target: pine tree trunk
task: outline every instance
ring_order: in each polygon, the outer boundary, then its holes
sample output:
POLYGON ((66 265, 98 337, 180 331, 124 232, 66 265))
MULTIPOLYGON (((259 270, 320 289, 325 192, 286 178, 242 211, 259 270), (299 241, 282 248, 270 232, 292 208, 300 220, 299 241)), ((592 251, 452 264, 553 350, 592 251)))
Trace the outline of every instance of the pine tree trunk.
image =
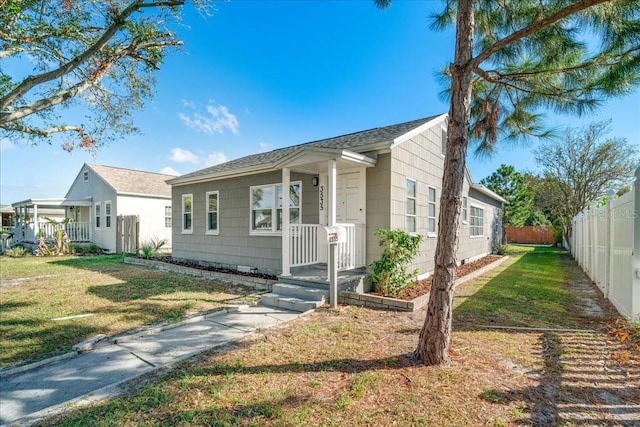
POLYGON ((457 6, 457 26, 455 59, 451 67, 451 98, 448 127, 448 137, 439 214, 438 235, 435 259, 435 268, 426 318, 420 334, 418 346, 415 353, 417 358, 425 365, 437 365, 449 363, 448 351, 451 337, 452 306, 457 266, 457 251, 459 236, 459 226, 463 185, 465 173, 465 160, 467 148, 470 116, 470 106, 473 69, 471 63, 474 32, 474 0, 459 0, 457 6))

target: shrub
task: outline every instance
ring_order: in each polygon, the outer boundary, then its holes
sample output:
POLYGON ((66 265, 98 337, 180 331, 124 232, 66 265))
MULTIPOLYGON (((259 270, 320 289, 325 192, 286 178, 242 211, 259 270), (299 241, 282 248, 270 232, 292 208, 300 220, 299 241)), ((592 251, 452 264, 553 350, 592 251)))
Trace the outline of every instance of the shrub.
POLYGON ((505 255, 507 249, 507 245, 505 244, 500 243, 497 239, 492 242, 492 253, 496 255, 505 255))
POLYGON ((99 246, 95 244, 85 245, 76 244, 72 244, 69 248, 71 254, 80 255, 99 255, 103 254, 103 250, 99 246))
POLYGON ((5 255, 7 256, 16 258, 23 257, 28 254, 28 252, 24 247, 20 246, 15 246, 17 247, 10 248, 6 250, 5 251, 5 255))
POLYGON ((413 260, 418 253, 420 244, 422 240, 422 236, 418 235, 412 235, 403 230, 395 230, 377 229, 375 233, 379 238, 379 245, 384 248, 383 252, 379 260, 375 261, 371 264, 372 274, 371 279, 374 285, 376 291, 381 293, 386 296, 397 296, 402 289, 410 284, 409 279, 417 274, 417 268, 410 272, 407 271, 407 267, 413 260))
POLYGON ((158 254, 161 248, 168 243, 168 239, 161 239, 157 237, 154 237, 147 241, 142 242, 141 246, 139 250, 139 255, 146 259, 149 259, 158 254))

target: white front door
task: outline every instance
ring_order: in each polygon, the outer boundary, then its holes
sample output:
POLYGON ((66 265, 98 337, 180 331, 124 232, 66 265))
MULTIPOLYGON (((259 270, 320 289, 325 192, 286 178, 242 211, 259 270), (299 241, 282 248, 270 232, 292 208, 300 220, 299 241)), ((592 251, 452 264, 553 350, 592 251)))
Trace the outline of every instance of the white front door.
POLYGON ((336 191, 336 219, 338 223, 342 223, 365 224, 365 205, 366 201, 365 196, 364 178, 365 170, 358 170, 356 171, 346 172, 337 174, 336 191))

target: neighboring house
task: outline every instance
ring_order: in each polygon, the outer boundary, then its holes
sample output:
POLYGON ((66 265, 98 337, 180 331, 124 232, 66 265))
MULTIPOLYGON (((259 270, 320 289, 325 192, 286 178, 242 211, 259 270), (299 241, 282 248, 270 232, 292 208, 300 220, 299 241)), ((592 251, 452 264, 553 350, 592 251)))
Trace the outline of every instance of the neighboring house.
MULTIPOLYGON (((327 262, 327 241, 324 226, 338 224, 345 227, 348 242, 339 244, 338 263, 341 270, 368 266, 382 254, 374 231, 379 228, 405 230, 425 236, 415 266, 424 278, 433 270, 446 138, 447 115, 440 115, 251 155, 171 179, 174 223, 172 252, 173 258, 240 269, 256 269, 261 272, 288 276, 294 267, 327 262), (283 209, 283 188, 290 188, 286 203, 290 209, 283 209)), ((506 201, 482 185, 474 184, 467 171, 464 181, 462 219, 458 255, 459 262, 468 262, 490 253, 493 241, 500 242, 502 206, 506 201)))
POLYGON ((31 199, 11 204, 17 214, 17 242, 35 243, 39 234, 49 238, 53 236, 53 225, 43 217, 50 217, 56 221, 69 220, 65 227, 72 242, 89 242, 97 245, 107 252, 120 252, 122 244, 121 236, 117 234, 117 217, 122 216, 138 216, 138 242, 143 242, 153 239, 167 239, 166 250, 171 248, 171 187, 165 182, 174 176, 142 171, 85 163, 63 199, 31 199))
POLYGON ((1 225, 2 229, 14 228, 15 220, 15 213, 10 205, 0 205, 1 225))

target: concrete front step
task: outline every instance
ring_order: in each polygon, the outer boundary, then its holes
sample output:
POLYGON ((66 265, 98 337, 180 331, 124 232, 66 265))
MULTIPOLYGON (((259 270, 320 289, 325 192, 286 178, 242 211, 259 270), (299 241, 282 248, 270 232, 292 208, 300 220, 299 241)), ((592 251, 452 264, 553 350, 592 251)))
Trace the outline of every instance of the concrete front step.
MULTIPOLYGON (((343 291, 360 292, 358 293, 368 292, 371 286, 366 279, 368 274, 364 274, 360 275, 353 275, 346 277, 338 277, 338 290, 343 291)), ((329 290, 329 282, 326 280, 317 280, 304 278, 296 276, 280 276, 278 283, 284 283, 309 288, 314 288, 325 287, 329 290)))
POLYGON ((306 300, 319 301, 326 301, 329 297, 329 288, 328 284, 322 288, 319 288, 307 286, 301 286, 296 284, 277 282, 272 287, 271 293, 294 297, 306 300))
POLYGON ((262 294, 259 304, 272 307, 277 307, 299 312, 305 312, 319 307, 324 304, 324 300, 308 300, 300 298, 284 295, 272 293, 262 294))
POLYGON ((263 294, 260 300, 260 304, 268 306, 283 308, 302 312, 320 307, 329 299, 329 291, 328 286, 320 288, 296 285, 296 284, 278 282, 273 285, 271 293, 263 294))

